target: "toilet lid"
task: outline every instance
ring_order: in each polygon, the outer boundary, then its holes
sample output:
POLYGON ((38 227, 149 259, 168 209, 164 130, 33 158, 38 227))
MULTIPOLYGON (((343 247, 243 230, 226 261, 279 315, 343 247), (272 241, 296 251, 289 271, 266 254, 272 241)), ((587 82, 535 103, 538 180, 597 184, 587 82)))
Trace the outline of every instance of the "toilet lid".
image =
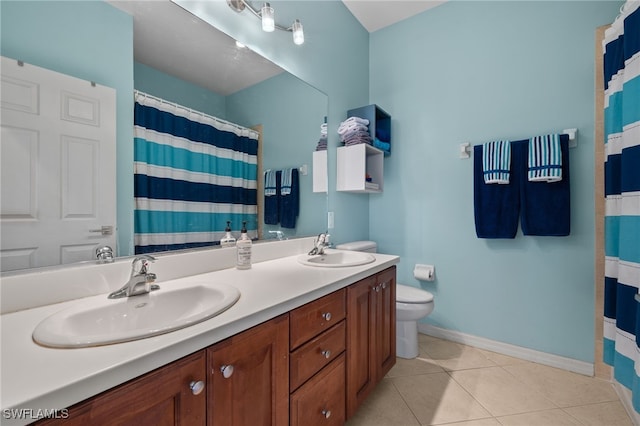
POLYGON ((433 295, 427 291, 417 288, 409 286, 397 284, 396 289, 396 301, 403 303, 427 303, 433 301, 433 295))

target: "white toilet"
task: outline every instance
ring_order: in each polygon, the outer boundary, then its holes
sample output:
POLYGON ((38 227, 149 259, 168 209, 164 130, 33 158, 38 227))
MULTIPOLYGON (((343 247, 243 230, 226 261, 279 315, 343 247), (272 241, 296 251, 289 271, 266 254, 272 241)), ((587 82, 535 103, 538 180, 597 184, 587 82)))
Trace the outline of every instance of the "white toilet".
MULTIPOLYGON (((429 315, 434 310, 434 298, 431 293, 415 287, 398 284, 396 286, 396 355, 401 358, 410 359, 417 357, 419 353, 418 344, 418 338, 417 321, 429 315)), ((375 253, 377 250, 377 244, 372 241, 356 241, 337 245, 336 249, 370 252, 375 253)))

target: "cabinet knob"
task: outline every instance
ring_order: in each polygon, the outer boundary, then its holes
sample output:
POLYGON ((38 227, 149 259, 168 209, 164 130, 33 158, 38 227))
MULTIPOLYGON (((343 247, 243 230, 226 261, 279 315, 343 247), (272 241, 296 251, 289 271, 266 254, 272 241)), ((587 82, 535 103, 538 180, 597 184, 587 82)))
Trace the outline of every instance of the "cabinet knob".
POLYGON ((205 386, 204 382, 202 381, 191 381, 189 385, 193 395, 198 395, 204 390, 205 386))
POLYGON ((323 411, 321 412, 324 417, 328 419, 331 415, 331 411, 326 409, 323 409, 325 410, 321 410, 323 411))
POLYGON ((321 353, 324 357, 328 359, 331 355, 331 351, 329 350, 325 350, 321 351, 321 353))
POLYGON ((386 282, 381 284, 382 288, 382 289, 386 289, 387 285, 386 287, 386 282))
POLYGON ((380 286, 375 286, 374 288, 375 292, 379 292, 380 290, 380 286))
POLYGON ((220 370, 224 378, 229 378, 233 375, 234 369, 233 365, 222 365, 220 368, 220 370))
POLYGON ((322 314, 322 318, 326 320, 326 321, 330 321, 332 317, 332 316, 330 312, 326 312, 322 314))

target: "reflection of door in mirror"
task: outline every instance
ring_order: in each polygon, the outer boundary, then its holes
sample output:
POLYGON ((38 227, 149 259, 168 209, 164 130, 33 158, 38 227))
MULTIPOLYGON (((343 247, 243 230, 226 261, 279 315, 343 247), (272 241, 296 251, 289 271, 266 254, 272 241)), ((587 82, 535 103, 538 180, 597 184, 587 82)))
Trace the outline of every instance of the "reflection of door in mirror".
POLYGON ((115 182, 116 139, 115 90, 52 71, 2 57, 2 96, 1 191, 1 271, 70 263, 85 260, 95 259, 95 248, 105 245, 115 248, 116 187, 115 182))

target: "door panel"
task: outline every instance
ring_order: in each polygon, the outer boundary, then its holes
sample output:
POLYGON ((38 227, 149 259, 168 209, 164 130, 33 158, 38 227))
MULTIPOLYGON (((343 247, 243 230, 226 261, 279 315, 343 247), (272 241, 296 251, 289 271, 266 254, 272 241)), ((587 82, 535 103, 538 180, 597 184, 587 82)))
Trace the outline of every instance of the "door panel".
POLYGON ((2 231, 0 254, 0 269, 4 271, 95 259, 95 248, 105 244, 115 248, 115 232, 105 236, 99 231, 103 225, 115 228, 116 212, 115 147, 116 141, 115 90, 62 74, 2 57, 1 118, 1 187, 0 224, 2 231))

